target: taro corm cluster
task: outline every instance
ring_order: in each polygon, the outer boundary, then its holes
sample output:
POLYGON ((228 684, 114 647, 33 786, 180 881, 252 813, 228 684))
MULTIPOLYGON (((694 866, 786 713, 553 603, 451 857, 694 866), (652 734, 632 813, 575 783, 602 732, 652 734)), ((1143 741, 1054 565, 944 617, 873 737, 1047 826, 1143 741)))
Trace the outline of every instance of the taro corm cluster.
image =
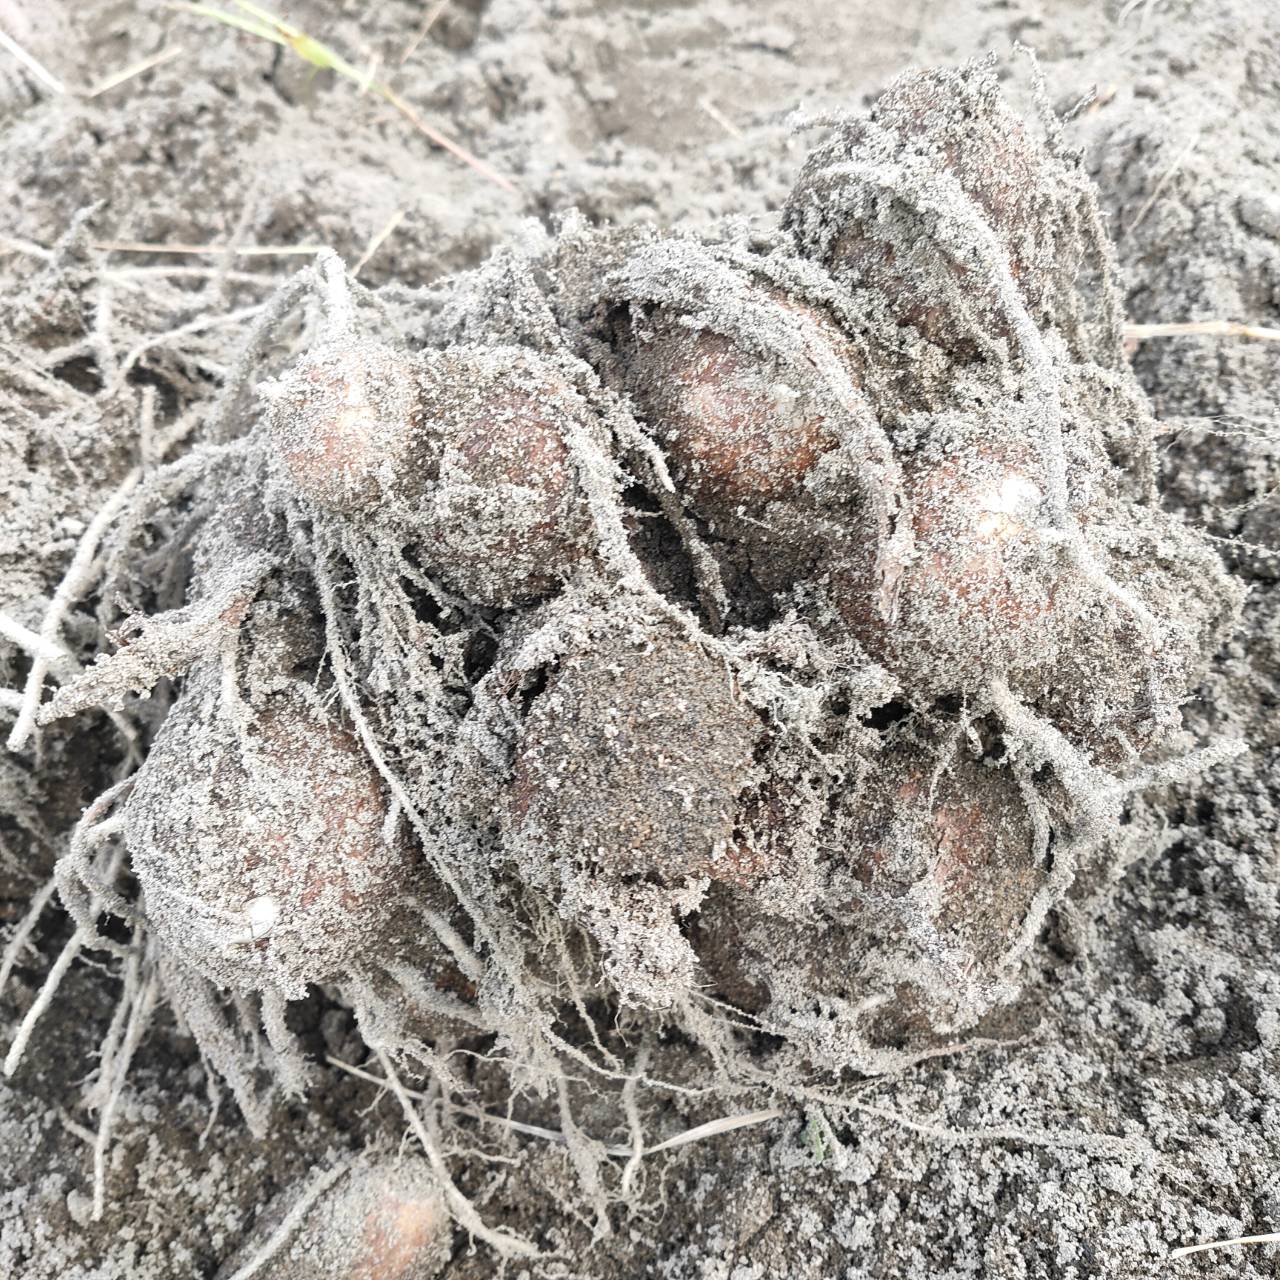
POLYGON ((954 1037, 1016 994, 1019 965, 1085 857, 1103 846, 1128 792, 1187 767, 1178 711, 1231 626, 1239 600, 1207 542, 1160 509, 1152 483, 1152 417, 1125 363, 1109 253, 1091 190, 1048 118, 1037 132, 1015 117, 987 65, 901 78, 864 118, 828 124, 776 226, 687 234, 592 229, 575 219, 408 303, 367 294, 325 259, 282 295, 211 415, 203 445, 141 490, 115 553, 118 591, 143 598, 142 562, 189 565, 185 604, 122 628, 123 644, 44 708, 44 719, 175 680, 176 696, 138 772, 86 821, 60 874, 66 899, 89 926, 104 905, 144 924, 163 989, 253 1119, 264 1099, 250 1048, 264 1026, 277 1079, 300 1087, 307 1071, 286 1029, 283 1004, 319 983, 351 1007, 386 1065, 412 1057, 432 1070, 445 1099, 463 1086, 442 1048, 479 1037, 524 1080, 642 1076, 611 1027, 682 1028, 688 1055, 707 1050, 706 1081, 793 1088, 823 1072, 875 1071, 954 1037), (269 358, 301 306, 306 325, 289 358, 269 358))

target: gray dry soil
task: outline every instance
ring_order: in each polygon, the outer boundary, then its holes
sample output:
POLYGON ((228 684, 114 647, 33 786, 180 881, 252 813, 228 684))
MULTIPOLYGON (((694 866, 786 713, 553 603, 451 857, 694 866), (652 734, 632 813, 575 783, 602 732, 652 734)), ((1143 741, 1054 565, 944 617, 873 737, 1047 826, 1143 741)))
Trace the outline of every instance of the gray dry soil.
MULTIPOLYGON (((143 0, 0 0, 0 26, 69 88, 59 94, 0 52, 0 613, 36 628, 83 532, 139 455, 175 458, 233 359, 249 315, 303 259, 158 255, 109 248, 126 243, 331 246, 349 265, 402 213, 359 277, 373 287, 424 286, 479 263, 526 226, 576 208, 591 222, 697 229, 719 218, 776 216, 820 130, 796 132, 794 116, 863 109, 899 71, 997 53, 1012 102, 1031 113, 1032 78, 1014 43, 1035 47, 1054 108, 1067 114, 1066 142, 1083 149, 1117 253, 1129 319, 1139 324, 1222 319, 1280 327, 1280 9, 1267 0, 553 0, 449 0, 402 64, 432 3, 297 0, 291 20, 392 80, 403 98, 520 186, 515 197, 428 143, 382 100, 249 36, 143 0), (179 54, 95 97, 83 90, 161 50, 179 54)), ((547 1258, 505 1262, 506 1276, 744 1280, 833 1277, 1038 1278, 1277 1275, 1280 1245, 1169 1257, 1180 1244, 1280 1230, 1280 442, 1273 419, 1280 345, 1232 336, 1134 340, 1132 364, 1162 423, 1159 484, 1166 507, 1212 537, 1246 594, 1242 622, 1183 711, 1185 745, 1243 737, 1251 749, 1203 779, 1150 794, 1125 810, 1108 873, 1082 877, 1025 959, 1022 996, 955 1051, 844 1085, 830 1106, 740 1093, 730 1112, 779 1105, 781 1115, 646 1158, 640 1192, 598 1217, 567 1149, 533 1134, 508 1134, 485 1165, 455 1132, 448 1151, 482 1220, 538 1241, 547 1258)), ((0 1276, 17 1280, 230 1277, 306 1189, 356 1151, 397 1149, 403 1114, 385 1090, 324 1063, 365 1058, 352 1018, 332 993, 314 991, 288 1013, 315 1072, 307 1098, 276 1103, 255 1137, 172 1013, 162 1009, 136 1050, 105 1157, 105 1210, 93 1214, 94 1116, 81 1103, 121 988, 117 966, 99 952, 74 964, 12 1077, 0 1081, 0 1276)), ((18 925, 85 804, 110 782, 119 751, 101 715, 42 730, 39 751, 0 755, 0 937, 18 925)), ((283 1249, 258 1275, 374 1276, 341 1256, 355 1193, 302 1219, 296 1235, 314 1255, 283 1249)), ((54 905, 41 918, 3 995, 3 1026, 17 1027, 72 929, 54 905)), ((456 1226, 411 1274, 494 1275, 496 1255, 456 1226)), ((715 1118, 727 1105, 672 1091, 647 1118, 650 1143, 715 1118)), ((562 1127, 553 1100, 517 1095, 510 1112, 526 1124, 562 1127)), ((631 1141, 616 1113, 586 1109, 578 1119, 606 1143, 631 1141)), ((21 690, 28 660, 0 637, 0 689, 21 690)), ((506 1076, 472 1066, 479 1102, 499 1114, 506 1076)), ((0 702, 5 734, 17 710, 0 702)))

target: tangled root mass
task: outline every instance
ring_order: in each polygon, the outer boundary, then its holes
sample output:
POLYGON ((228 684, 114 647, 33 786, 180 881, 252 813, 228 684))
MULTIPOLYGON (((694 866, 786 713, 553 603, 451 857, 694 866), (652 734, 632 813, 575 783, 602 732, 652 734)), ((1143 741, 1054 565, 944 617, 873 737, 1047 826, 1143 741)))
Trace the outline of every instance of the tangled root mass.
MULTIPOLYGON (((185 608, 128 626, 121 646, 44 709, 44 718, 187 673, 118 813, 137 900, 102 899, 141 920, 158 941, 170 997, 248 1107, 255 1093, 243 1053, 245 1004, 261 1009, 279 1079, 302 1086, 278 1003, 327 982, 356 1010, 371 1046, 433 1068, 443 1094, 463 1087, 440 1051, 469 1037, 494 1037, 514 1076, 563 1090, 563 1063, 604 1091, 643 1073, 607 1026, 680 1027, 706 1054, 705 1087, 799 1090, 816 1078, 881 1069, 952 1038, 1016 995, 1020 963, 1084 858, 1102 850, 1126 787, 1181 748, 1179 707, 1232 625, 1239 597, 1206 542, 1158 506, 1151 481, 1152 416, 1123 359, 1108 245, 1076 158, 1014 117, 988 65, 903 77, 863 120, 836 123, 805 166, 777 229, 693 236, 564 227, 453 281, 410 318, 364 293, 329 259, 306 275, 311 337, 284 370, 259 370, 260 413, 219 421, 179 485, 144 485, 115 556, 117 578, 128 580, 129 542, 171 502, 187 502, 200 524, 185 608)), ((106 894, 101 854, 77 849, 63 882, 106 894)), ((582 1140, 574 1161, 597 1198, 599 1150, 582 1140)))

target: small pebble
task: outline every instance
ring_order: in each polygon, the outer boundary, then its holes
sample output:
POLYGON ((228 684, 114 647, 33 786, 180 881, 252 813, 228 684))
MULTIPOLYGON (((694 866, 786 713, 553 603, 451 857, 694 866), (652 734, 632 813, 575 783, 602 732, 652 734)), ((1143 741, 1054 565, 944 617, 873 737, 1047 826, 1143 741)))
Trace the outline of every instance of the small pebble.
POLYGON ((1242 223, 1250 229, 1273 240, 1280 240, 1280 196, 1268 193, 1261 193, 1242 197, 1238 204, 1238 214, 1242 223))

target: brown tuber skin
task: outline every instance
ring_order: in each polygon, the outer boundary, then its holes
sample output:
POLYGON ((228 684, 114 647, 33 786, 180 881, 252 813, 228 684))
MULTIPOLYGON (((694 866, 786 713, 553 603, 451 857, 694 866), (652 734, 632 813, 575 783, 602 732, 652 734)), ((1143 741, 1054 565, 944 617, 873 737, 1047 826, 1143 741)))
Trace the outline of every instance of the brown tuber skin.
MULTIPOLYGON (((451 1222, 437 1182, 426 1161, 420 1158, 365 1155, 311 1206, 290 1240, 283 1244, 256 1274, 263 1280, 435 1280, 448 1265, 452 1233, 451 1222)), ((291 1189, 263 1212, 256 1230, 218 1275, 227 1277, 261 1250, 305 1186, 291 1189)))
MULTIPOLYGON (((343 1280, 428 1280, 442 1272, 447 1262, 452 1227, 444 1202, 425 1163, 410 1160, 402 1166, 357 1173, 343 1195, 348 1200, 363 1199, 367 1204, 349 1264, 332 1273, 343 1280)), ((342 1217, 342 1206, 335 1209, 334 1217, 342 1217)))
POLYGON ((616 379, 662 452, 683 507, 712 535, 715 553, 729 579, 751 583, 764 592, 784 591, 812 576, 823 555, 823 539, 813 533, 823 520, 818 478, 825 458, 837 449, 848 430, 849 414, 869 414, 862 390, 861 356, 825 310, 774 287, 751 283, 746 294, 762 336, 752 344, 739 334, 683 324, 679 315, 663 308, 630 317, 629 328, 615 321, 616 379))
POLYGON ((1158 510, 1144 509, 1131 514, 1124 542, 1098 557, 1112 580, 1148 606, 1157 617, 1158 635, 1150 635, 1133 612, 1096 591, 1076 600, 1070 611, 1059 610, 1062 631, 1056 658, 1026 672, 1015 684, 1023 697, 1095 760, 1121 773, 1182 726, 1181 705, 1195 687, 1204 661, 1230 632, 1240 599, 1238 586, 1223 576, 1216 554, 1199 543, 1199 536, 1158 510))
POLYGON ((1044 884, 1048 870, 1037 862, 1031 821, 1015 778, 1007 771, 972 760, 954 760, 935 778, 936 760, 905 747, 889 754, 869 781, 866 805, 857 822, 861 835, 853 870, 869 896, 866 902, 850 904, 856 916, 871 910, 878 943, 888 954, 914 957, 911 969, 890 979, 889 999, 870 1016, 867 1031, 873 1043, 902 1047, 928 1042, 933 1032, 971 1026, 993 1002, 986 989, 1009 979, 1004 963, 1015 947, 1037 891, 1044 884), (893 913, 882 909, 887 900, 896 902, 893 913))
POLYGON ((516 348, 457 347, 429 357, 423 379, 424 417, 438 461, 438 481, 427 517, 431 535, 425 549, 431 563, 450 586, 478 604, 504 607, 541 598, 553 592, 584 558, 590 523, 579 491, 565 431, 572 424, 577 430, 594 431, 590 410, 560 372, 533 353, 516 348))
POLYGON ((1051 637, 1057 580, 1062 571, 1057 555, 1046 550, 1038 535, 1043 494, 1034 457, 1026 448, 981 443, 938 461, 918 455, 903 464, 904 494, 914 540, 914 554, 903 570, 897 588, 897 614, 888 620, 880 608, 879 587, 856 527, 832 572, 833 603, 848 627, 874 658, 913 682, 941 693, 951 692, 960 673, 967 679, 984 670, 999 674, 1035 660, 1051 637))
POLYGON ((274 985, 299 993, 307 984, 341 979, 366 956, 382 953, 395 935, 398 901, 410 884, 416 858, 399 838, 389 845, 383 835, 386 807, 380 780, 353 734, 319 713, 300 685, 275 693, 250 712, 242 734, 222 698, 216 668, 194 670, 139 774, 127 808, 127 841, 152 924, 167 944, 215 981, 244 991, 274 985))
MULTIPOLYGON (((1064 194, 1075 191, 1064 165, 1033 138, 1003 98, 989 72, 916 71, 898 78, 876 102, 870 118, 886 135, 895 159, 949 174, 993 236, 1019 296, 1038 323, 1047 318, 1064 194)), ((843 178, 829 176, 850 143, 860 142, 869 132, 864 124, 812 154, 789 200, 783 220, 840 280, 875 292, 888 303, 895 320, 963 362, 976 356, 972 323, 961 319, 956 305, 967 303, 990 338, 1010 338, 1012 330, 995 288, 981 274, 991 267, 959 260, 950 246, 932 245, 918 235, 891 233, 875 218, 840 217, 833 227, 821 212, 837 194, 843 178), (954 296, 945 298, 908 263, 909 253, 927 245, 925 271, 944 272, 954 282, 954 296)))
POLYGON ((507 607, 550 595, 584 558, 589 522, 577 485, 564 429, 595 430, 592 413, 563 375, 547 360, 521 348, 457 346, 416 359, 374 341, 352 339, 350 343, 329 343, 302 357, 281 382, 268 389, 267 436, 298 493, 312 506, 351 519, 361 518, 399 529, 449 587, 479 605, 507 607))
POLYGON ((346 515, 371 511, 384 501, 410 502, 420 495, 431 473, 431 461, 425 454, 419 395, 419 371, 416 360, 384 344, 355 338, 345 342, 330 342, 303 356, 280 382, 264 390, 268 398, 267 429, 272 444, 300 494, 316 507, 346 515))
POLYGON ((503 846, 526 880, 546 888, 560 915, 596 938, 603 970, 624 1003, 657 1008, 669 1003, 694 980, 696 958, 679 925, 710 881, 756 879, 771 869, 739 847, 736 831, 740 796, 755 780, 754 750, 763 729, 757 716, 739 700, 728 671, 670 624, 606 614, 592 625, 575 627, 571 651, 561 654, 529 709, 517 744, 503 846))
POLYGON ((1005 979, 1004 965, 1048 871, 1037 859, 1031 822, 1017 782, 1008 770, 958 756, 941 767, 935 751, 904 741, 881 756, 845 807, 850 826, 832 852, 831 893, 819 909, 826 925, 813 921, 815 948, 801 932, 757 914, 744 896, 727 893, 728 885, 715 889, 693 933, 699 960, 714 992, 745 1012, 790 1025, 798 968, 814 991, 846 991, 854 1004, 887 993, 862 1030, 878 1046, 924 1044, 939 1027, 971 1025, 989 1006, 983 988, 1005 979), (843 945, 851 955, 880 952, 893 958, 889 991, 876 991, 881 978, 830 967, 830 946, 843 945))
POLYGON ((865 806, 859 815, 860 847, 853 853, 855 872, 869 890, 895 894, 914 890, 933 927, 961 942, 979 968, 992 966, 1014 940, 1032 898, 1044 879, 1044 869, 1034 863, 1030 820, 1016 782, 1007 771, 972 761, 954 760, 934 780, 934 762, 917 750, 902 749, 890 753, 867 783, 865 806))
MULTIPOLYGON (((795 380, 779 363, 744 347, 732 337, 707 328, 691 328, 659 313, 643 321, 651 336, 633 338, 626 350, 624 384, 665 453, 674 478, 695 513, 719 530, 740 528, 743 512, 757 513, 768 504, 795 500, 815 462, 839 442, 835 427, 811 391, 791 385, 795 380)), ((792 324, 805 328, 808 343, 825 346, 854 373, 853 349, 828 317, 816 308, 772 289, 760 291, 792 324)))
POLYGON ((735 855, 734 831, 738 797, 752 780, 754 747, 761 731, 758 718, 733 695, 728 673, 687 639, 669 630, 657 630, 644 640, 604 634, 580 650, 563 656, 526 717, 516 760, 510 816, 516 829, 532 836, 555 858, 586 862, 606 876, 648 875, 669 883, 693 876, 736 879, 749 874, 749 859, 735 855))

